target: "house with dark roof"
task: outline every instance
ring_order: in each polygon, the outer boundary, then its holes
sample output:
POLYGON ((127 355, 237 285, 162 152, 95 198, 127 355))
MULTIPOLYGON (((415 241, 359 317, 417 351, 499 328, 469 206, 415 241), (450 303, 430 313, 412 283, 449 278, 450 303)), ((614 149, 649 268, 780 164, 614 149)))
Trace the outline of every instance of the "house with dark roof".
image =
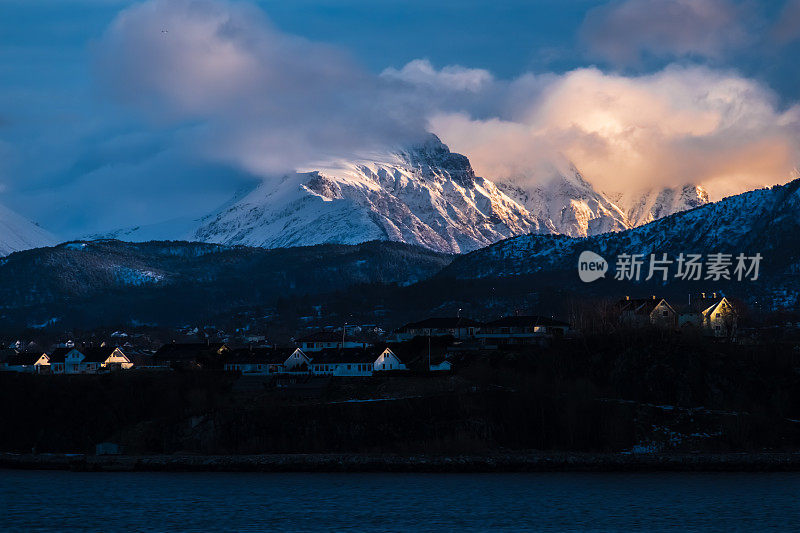
POLYGON ((378 356, 373 365, 375 372, 400 371, 407 371, 408 368, 404 361, 388 347, 378 356))
POLYGON ((406 324, 395 331, 395 341, 400 342, 407 341, 419 336, 451 336, 457 339, 463 339, 475 337, 476 333, 481 326, 481 323, 471 319, 462 317, 438 317, 434 318, 429 318, 421 321, 406 324))
POLYGON ((82 349, 82 353, 86 356, 85 361, 89 362, 96 361, 100 363, 100 369, 104 371, 121 370, 127 370, 133 368, 133 363, 125 354, 120 347, 114 346, 101 346, 82 349))
POLYGON ((633 327, 640 327, 649 325, 664 329, 676 330, 678 326, 678 313, 675 308, 664 299, 654 295, 649 298, 635 299, 626 296, 621 300, 617 304, 620 322, 625 325, 633 327))
POLYGON ((486 344, 538 344, 554 337, 562 337, 570 332, 570 324, 547 317, 535 315, 530 316, 507 316, 484 324, 475 336, 486 344))
POLYGON ((314 375, 325 375, 343 377, 368 377, 373 375, 375 362, 379 355, 375 350, 360 348, 346 348, 342 349, 328 349, 312 354, 313 358, 311 363, 314 375))
POLYGON ((306 354, 299 348, 297 348, 287 357, 283 364, 283 371, 291 373, 304 373, 311 374, 312 370, 312 357, 306 354))
POLYGON ((329 331, 320 331, 298 338, 295 342, 300 349, 307 353, 315 352, 328 349, 354 349, 358 348, 363 349, 370 347, 372 345, 369 341, 349 336, 341 332, 329 331))
POLYGON ((281 350, 270 348, 242 348, 240 349, 235 349, 225 356, 224 367, 225 371, 239 372, 244 375, 265 375, 278 374, 283 371, 283 364, 289 355, 285 350, 281 350))
POLYGON ((52 374, 91 374, 119 369, 131 369, 133 364, 118 346, 103 346, 95 346, 75 348, 57 348, 50 356, 50 366, 52 374))
POLYGON ((452 364, 448 358, 451 354, 442 343, 430 344, 426 342, 422 343, 412 342, 394 343, 389 349, 394 356, 404 364, 407 369, 418 373, 433 372, 447 372, 452 370, 452 364))
POLYGON ((738 314, 732 302, 724 296, 718 293, 700 293, 691 297, 688 308, 679 315, 679 323, 682 328, 692 327, 699 328, 702 333, 708 336, 721 337, 730 337, 736 334, 738 326, 738 314))
POLYGON ((8 355, 0 365, 0 371, 6 371, 28 373, 48 373, 50 368, 50 360, 47 354, 43 352, 35 351, 37 352, 18 352, 8 355))
POLYGON ((173 342, 162 346, 153 354, 153 362, 173 367, 190 368, 223 368, 225 356, 230 353, 230 349, 225 343, 177 343, 173 342))

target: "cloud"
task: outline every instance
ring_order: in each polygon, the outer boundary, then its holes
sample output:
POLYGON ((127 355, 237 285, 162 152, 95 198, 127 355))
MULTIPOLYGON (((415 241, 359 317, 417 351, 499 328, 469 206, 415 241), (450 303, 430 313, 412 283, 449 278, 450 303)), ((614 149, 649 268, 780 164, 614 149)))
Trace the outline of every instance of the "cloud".
POLYGON ((439 70, 435 69, 428 59, 417 59, 407 63, 402 69, 386 68, 381 75, 385 78, 395 79, 418 86, 427 86, 433 89, 450 92, 457 91, 478 92, 493 82, 494 78, 491 73, 483 69, 467 68, 456 65, 446 66, 439 70))
POLYGON ((799 160, 800 108, 778 109, 776 95, 756 81, 702 67, 672 67, 650 75, 631 77, 605 73, 595 68, 579 69, 557 76, 547 76, 541 87, 528 75, 508 84, 504 91, 516 100, 516 111, 508 116, 477 119, 467 111, 440 113, 432 118, 430 127, 455 149, 469 155, 478 173, 488 177, 532 185, 543 179, 543 170, 564 157, 573 162, 600 189, 610 191, 699 183, 710 187, 717 196, 740 192, 744 189, 785 181, 799 160), (525 97, 524 87, 537 87, 525 97))
POLYGON ((777 22, 773 28, 772 35, 779 44, 787 44, 800 38, 800 0, 788 0, 782 10, 777 22))
POLYGON ((414 140, 424 133, 424 115, 396 90, 398 83, 366 73, 344 51, 277 31, 261 10, 251 4, 206 0, 152 0, 122 11, 95 47, 97 72, 107 92, 118 101, 141 111, 154 124, 165 126, 196 122, 200 153, 226 161, 259 175, 272 175, 331 158, 352 156, 356 152, 414 140))
MULTIPOLYGON (((352 157, 413 141, 430 128, 454 149, 468 155, 481 175, 536 185, 563 159, 573 160, 598 187, 607 190, 698 182, 710 184, 717 196, 784 180, 797 164, 798 108, 780 103, 767 87, 740 74, 699 67, 669 67, 649 75, 629 76, 586 67, 563 73, 529 73, 505 80, 486 70, 453 65, 438 68, 423 58, 373 75, 341 49, 280 32, 255 4, 220 0, 150 0, 124 9, 91 47, 94 77, 87 81, 82 62, 48 59, 58 67, 36 70, 38 78, 17 86, 31 68, 25 55, 14 58, 20 66, 0 88, 4 124, 0 128, 0 183, 6 184, 14 207, 66 237, 183 217, 194 218, 207 214, 257 177, 265 178, 332 159, 352 157), (88 84, 96 82, 104 98, 97 98, 88 84)), ((752 38, 741 25, 741 5, 731 0, 700 0, 692 2, 616 1, 588 15, 582 34, 599 56, 626 66, 652 54, 669 59, 686 56, 719 57, 752 38), (732 22, 732 35, 721 35, 720 20, 732 22)), ((787 39, 794 35, 790 28, 775 32, 787 39)))
POLYGON ((592 56, 623 66, 639 64, 646 54, 661 58, 673 58, 691 56, 719 59, 728 51, 739 49, 751 42, 753 37, 743 21, 755 15, 746 11, 744 6, 731 0, 617 0, 590 10, 585 17, 580 33, 592 56))

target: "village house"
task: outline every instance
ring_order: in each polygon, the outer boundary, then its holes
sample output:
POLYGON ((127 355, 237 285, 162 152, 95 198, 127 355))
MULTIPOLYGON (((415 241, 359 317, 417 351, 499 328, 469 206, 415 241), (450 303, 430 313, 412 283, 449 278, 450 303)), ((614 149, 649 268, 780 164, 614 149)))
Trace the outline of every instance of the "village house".
POLYGON ((328 349, 354 349, 358 348, 363 349, 370 347, 372 345, 369 341, 346 336, 343 332, 327 331, 319 331, 297 339, 295 342, 304 352, 310 353, 328 349))
POLYGON ((35 351, 37 352, 16 352, 7 356, 0 365, 0 370, 5 371, 27 373, 48 373, 50 369, 50 359, 46 353, 35 351))
POLYGON ((291 354, 283 363, 283 368, 284 372, 301 373, 310 373, 312 369, 311 365, 312 359, 299 348, 296 348, 291 354))
POLYGON ((190 368, 224 368, 224 357, 232 351, 225 343, 177 343, 173 342, 160 347, 153 356, 153 361, 159 364, 173 367, 190 368))
POLYGON ((457 339, 475 338, 477 330, 481 327, 481 323, 464 317, 441 317, 439 318, 430 318, 417 322, 407 324, 396 330, 395 335, 395 341, 400 342, 407 341, 419 336, 451 336, 457 339))
POLYGON ((374 362, 373 366, 375 372, 392 371, 404 371, 408 369, 404 362, 389 348, 387 347, 378 357, 374 362))
POLYGON ((448 372, 452 370, 452 365, 448 358, 450 354, 447 350, 445 344, 441 343, 431 346, 427 342, 421 343, 413 342, 398 343, 392 345, 390 351, 400 360, 404 363, 407 369, 418 373, 431 372, 448 372))
POLYGON ((626 295, 623 299, 618 302, 619 319, 622 324, 632 327, 640 327, 651 325, 659 328, 675 330, 678 326, 678 314, 674 307, 668 303, 665 299, 654 296, 642 299, 633 299, 626 295))
POLYGON ((97 348, 93 347, 88 349, 84 349, 83 352, 90 360, 96 358, 101 361, 101 368, 108 371, 115 370, 128 370, 133 368, 134 364, 122 350, 120 347, 114 347, 102 346, 97 348))
POLYGON ((117 369, 128 369, 133 368, 133 363, 118 347, 110 346, 101 346, 99 347, 65 348, 57 348, 50 356, 50 371, 54 374, 93 374, 103 371, 109 371, 117 369))
POLYGON ((313 354, 312 367, 314 375, 325 375, 341 377, 368 377, 373 375, 378 354, 374 350, 355 348, 347 348, 343 349, 328 349, 313 354))
POLYGON ((555 337, 564 337, 570 330, 570 324, 550 318, 536 315, 530 316, 508 316, 484 324, 475 335, 485 344, 503 344, 507 345, 540 344, 555 337))
POLYGON ((286 352, 269 348, 244 348, 234 350, 225 358, 224 369, 227 371, 237 371, 244 375, 269 375, 278 374, 283 371, 283 364, 286 359, 286 352))
POLYGON ((731 337, 735 335, 738 325, 738 315, 734 306, 726 297, 717 293, 700 293, 691 299, 688 309, 680 315, 679 322, 682 328, 693 327, 699 328, 704 335, 718 337, 731 337))

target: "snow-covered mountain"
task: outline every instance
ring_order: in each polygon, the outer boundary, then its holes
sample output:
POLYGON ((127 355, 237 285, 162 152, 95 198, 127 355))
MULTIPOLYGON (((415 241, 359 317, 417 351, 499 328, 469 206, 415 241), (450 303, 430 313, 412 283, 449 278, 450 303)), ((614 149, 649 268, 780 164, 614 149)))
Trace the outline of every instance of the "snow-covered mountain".
POLYGON ((355 244, 373 240, 399 241, 450 253, 466 253, 510 237, 525 234, 559 234, 574 237, 584 237, 624 230, 707 202, 707 194, 700 188, 688 186, 678 190, 667 189, 615 196, 614 201, 594 188, 569 161, 563 160, 544 168, 536 175, 496 183, 489 179, 476 176, 467 157, 452 152, 433 134, 426 141, 416 145, 369 155, 358 160, 327 163, 273 180, 266 180, 246 194, 240 194, 215 212, 199 220, 181 219, 119 230, 85 238, 115 238, 136 242, 152 240, 184 240, 274 248, 332 243, 355 244))
POLYGON ((631 227, 637 227, 672 214, 698 207, 709 203, 709 194, 702 186, 687 184, 680 187, 634 191, 605 195, 620 209, 624 212, 625 216, 631 227))
POLYGON ((575 166, 565 161, 562 165, 552 165, 537 178, 535 185, 519 185, 513 182, 498 183, 498 188, 526 208, 543 225, 549 229, 549 233, 555 233, 577 237, 583 237, 628 229, 630 225, 623 211, 602 194, 595 190, 584 178, 575 166))
POLYGON ((599 235, 585 239, 573 239, 562 236, 548 235, 521 236, 501 242, 456 259, 445 271, 448 276, 471 279, 525 275, 544 272, 567 272, 574 280, 579 253, 585 250, 591 250, 606 258, 614 269, 614 257, 624 254, 642 254, 645 258, 651 254, 668 253, 669 257, 675 258, 681 253, 694 253, 761 254, 763 258, 762 271, 782 278, 791 279, 796 287, 800 268, 800 178, 785 185, 751 191, 670 216, 624 232, 599 235))
POLYGON ((333 243, 353 244, 373 240, 401 241, 451 253, 467 252, 512 236, 529 233, 551 233, 553 229, 505 194, 490 180, 476 176, 467 158, 451 152, 438 138, 432 136, 425 142, 408 148, 375 155, 359 161, 344 161, 311 171, 288 175, 277 181, 266 181, 237 203, 206 219, 191 237, 196 240, 228 244, 241 244, 268 248, 333 243))
POLYGON ((240 244, 270 248, 335 242, 349 244, 373 240, 400 241, 424 246, 435 250, 456 253, 468 252, 509 237, 528 233, 541 234, 555 233, 578 237, 622 230, 630 227, 623 212, 588 183, 574 166, 566 162, 559 166, 553 165, 544 179, 539 178, 535 187, 525 187, 513 181, 496 184, 488 179, 476 176, 467 157, 452 152, 432 134, 426 142, 412 147, 370 156, 359 161, 343 161, 310 171, 286 176, 280 180, 265 182, 240 201, 207 218, 189 238, 195 240, 227 244, 240 244))
POLYGON ((16 251, 46 246, 52 246, 57 242, 54 236, 29 220, 4 206, 0 205, 0 256, 4 256, 16 251))

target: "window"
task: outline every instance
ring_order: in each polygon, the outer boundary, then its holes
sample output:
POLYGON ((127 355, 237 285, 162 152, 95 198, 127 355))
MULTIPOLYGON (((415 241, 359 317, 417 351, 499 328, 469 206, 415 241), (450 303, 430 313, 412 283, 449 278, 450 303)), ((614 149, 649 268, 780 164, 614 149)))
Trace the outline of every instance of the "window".
POLYGON ((666 310, 665 309, 662 313, 663 318, 664 317, 668 317, 669 316, 669 312, 666 310))

